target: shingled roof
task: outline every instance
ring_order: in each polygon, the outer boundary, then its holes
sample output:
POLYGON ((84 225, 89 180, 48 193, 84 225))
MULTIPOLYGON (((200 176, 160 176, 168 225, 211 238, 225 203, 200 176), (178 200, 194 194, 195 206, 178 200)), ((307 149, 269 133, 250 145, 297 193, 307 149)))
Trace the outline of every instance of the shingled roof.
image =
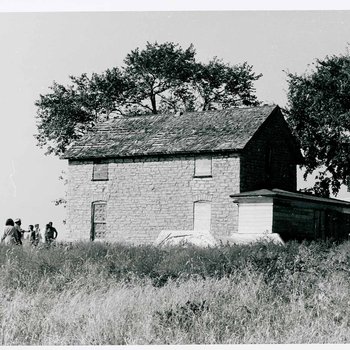
POLYGON ((242 150, 255 133, 278 106, 277 105, 246 108, 234 108, 218 111, 191 112, 180 115, 168 114, 132 117, 121 117, 101 123, 75 143, 67 150, 63 157, 69 159, 82 159, 105 158, 154 155, 197 153, 224 151, 237 151, 242 150))

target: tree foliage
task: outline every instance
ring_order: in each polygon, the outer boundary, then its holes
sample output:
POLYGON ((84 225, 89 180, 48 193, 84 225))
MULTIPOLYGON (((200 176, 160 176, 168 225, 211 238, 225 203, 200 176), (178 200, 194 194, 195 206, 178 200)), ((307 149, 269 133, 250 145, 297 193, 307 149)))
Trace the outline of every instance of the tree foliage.
POLYGON ((219 109, 243 105, 255 105, 259 103, 255 95, 254 82, 262 76, 253 72, 253 67, 245 63, 237 65, 230 65, 215 57, 207 64, 198 62, 195 57, 196 53, 192 44, 186 50, 171 41, 162 44, 154 43, 147 43, 144 49, 137 48, 126 55, 123 67, 109 69, 100 74, 94 73, 90 77, 85 73, 78 77, 70 76, 70 83, 66 86, 54 82, 48 94, 43 95, 36 101, 37 113, 36 117, 38 132, 36 136, 39 146, 46 148, 48 154, 62 155, 71 142, 76 140, 94 125, 98 121, 108 119, 112 113, 125 116, 134 115, 156 114, 166 112, 175 113, 179 111, 195 111, 219 109))
POLYGON ((288 73, 288 105, 287 110, 288 120, 295 133, 300 140, 305 160, 305 177, 317 170, 316 182, 311 191, 316 194, 324 196, 329 196, 331 192, 336 195, 342 184, 347 184, 350 173, 350 56, 348 55, 331 56, 321 60, 316 60, 313 71, 301 75, 288 73))
POLYGON ((35 104, 37 107, 37 125, 38 133, 36 136, 40 147, 46 147, 48 154, 53 153, 57 155, 61 155, 69 144, 73 141, 77 139, 88 130, 99 120, 107 119, 112 112, 121 104, 125 101, 125 92, 127 89, 127 84, 121 72, 117 67, 100 74, 93 73, 90 79, 87 74, 83 74, 79 77, 70 76, 70 84, 66 86, 54 82, 50 88, 51 92, 45 95, 40 95, 40 99, 35 104))
POLYGON ((257 97, 253 94, 254 88, 252 83, 263 75, 256 75, 253 71, 253 67, 244 62, 244 64, 232 66, 223 62, 223 61, 216 58, 216 57, 207 64, 202 64, 199 68, 198 73, 195 79, 195 87, 197 90, 200 97, 199 109, 204 110, 219 109, 242 105, 258 105, 257 97))
POLYGON ((130 101, 140 108, 140 112, 156 114, 160 111, 157 106, 157 99, 161 104, 166 105, 169 95, 169 91, 179 89, 186 83, 190 82, 196 69, 195 56, 195 51, 192 44, 185 50, 173 43, 155 44, 147 43, 146 49, 142 50, 138 48, 129 53, 124 60, 125 65, 125 74, 128 80, 132 83, 132 87, 130 91, 130 101))

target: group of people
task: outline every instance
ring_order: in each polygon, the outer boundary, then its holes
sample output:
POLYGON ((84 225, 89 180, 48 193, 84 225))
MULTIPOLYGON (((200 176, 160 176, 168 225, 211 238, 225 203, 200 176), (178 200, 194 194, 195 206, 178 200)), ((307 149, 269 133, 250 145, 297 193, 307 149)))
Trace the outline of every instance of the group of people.
MULTIPOLYGON (((36 245, 42 241, 42 236, 40 231, 39 224, 29 225, 28 230, 23 230, 21 227, 21 219, 14 220, 10 218, 6 220, 4 231, 1 239, 1 243, 18 245, 22 245, 22 240, 28 239, 32 245, 36 245)), ((44 235, 45 243, 51 244, 52 242, 56 240, 58 234, 57 230, 53 227, 53 223, 49 222, 46 226, 44 235)))

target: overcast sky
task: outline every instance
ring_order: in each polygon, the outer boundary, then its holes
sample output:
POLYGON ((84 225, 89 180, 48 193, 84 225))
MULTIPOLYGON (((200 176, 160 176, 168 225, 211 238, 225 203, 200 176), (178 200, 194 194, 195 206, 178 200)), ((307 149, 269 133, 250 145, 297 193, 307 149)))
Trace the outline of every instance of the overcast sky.
POLYGON ((33 136, 36 132, 34 103, 40 94, 45 94, 54 81, 66 84, 69 76, 95 72, 99 73, 108 68, 121 65, 126 54, 137 47, 144 48, 146 41, 155 42, 173 41, 185 48, 193 43, 199 60, 205 62, 216 56, 232 64, 247 62, 253 66, 256 73, 262 73, 263 77, 256 83, 257 95, 260 100, 286 106, 286 71, 303 73, 314 60, 329 55, 345 53, 350 39, 350 11, 316 11, 312 12, 274 11, 254 12, 216 11, 212 12, 130 12, 40 13, 0 13, 0 36, 1 40, 0 71, 1 117, 3 121, 0 133, 1 158, 0 193, 0 223, 5 221, 7 217, 21 217, 24 225, 39 223, 42 227, 49 221, 54 221, 54 225, 63 233, 62 221, 65 217, 64 209, 53 206, 52 201, 64 194, 64 187, 58 179, 60 172, 67 167, 66 161, 44 155, 44 151, 38 148, 33 136))

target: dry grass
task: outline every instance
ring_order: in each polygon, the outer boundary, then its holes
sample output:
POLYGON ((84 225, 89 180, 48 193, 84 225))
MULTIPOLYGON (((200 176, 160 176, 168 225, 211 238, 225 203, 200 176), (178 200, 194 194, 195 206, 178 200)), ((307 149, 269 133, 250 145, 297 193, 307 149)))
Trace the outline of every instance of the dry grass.
POLYGON ((345 243, 338 246, 308 245, 292 243, 284 247, 258 245, 250 247, 224 247, 206 250, 177 248, 171 251, 161 251, 151 247, 126 247, 115 245, 78 244, 70 248, 38 249, 34 251, 1 247, 0 252, 0 323, 0 345, 105 345, 112 344, 269 343, 350 343, 350 320, 347 312, 349 304, 350 243, 345 243), (162 272, 168 278, 160 284, 162 272), (186 265, 181 265, 185 255, 188 259, 186 265), (219 260, 221 265, 214 268, 219 260))

